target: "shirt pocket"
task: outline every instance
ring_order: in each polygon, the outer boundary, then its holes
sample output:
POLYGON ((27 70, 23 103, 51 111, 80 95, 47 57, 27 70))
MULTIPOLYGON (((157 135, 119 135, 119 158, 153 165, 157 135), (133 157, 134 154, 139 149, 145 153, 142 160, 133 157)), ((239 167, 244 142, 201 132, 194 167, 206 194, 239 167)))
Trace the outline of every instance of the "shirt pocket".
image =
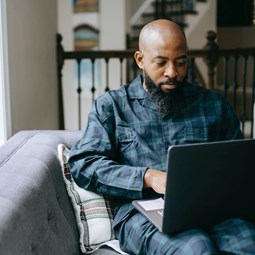
POLYGON ((209 133, 208 128, 204 127, 186 127, 184 133, 185 131, 184 137, 185 135, 185 141, 188 143, 195 143, 208 142, 209 140, 209 133))
POLYGON ((137 142, 137 136, 135 132, 130 128, 124 127, 119 127, 119 131, 118 129, 119 134, 117 135, 118 139, 118 144, 119 142, 120 149, 122 153, 128 153, 130 150, 130 152, 136 148, 137 142))

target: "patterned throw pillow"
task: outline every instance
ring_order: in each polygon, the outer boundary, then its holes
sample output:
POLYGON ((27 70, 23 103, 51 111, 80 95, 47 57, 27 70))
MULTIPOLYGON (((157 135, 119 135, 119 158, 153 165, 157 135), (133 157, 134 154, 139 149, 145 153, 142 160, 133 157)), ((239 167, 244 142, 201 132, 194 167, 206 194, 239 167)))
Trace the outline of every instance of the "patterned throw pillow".
POLYGON ((69 196, 75 213, 77 225, 79 230, 80 236, 80 247, 82 252, 87 254, 97 249, 101 246, 107 241, 115 239, 114 233, 112 229, 113 211, 110 201, 102 196, 92 192, 86 190, 79 187, 75 182, 70 172, 68 162, 69 154, 69 150, 64 144, 59 144, 57 148, 58 150, 58 156, 62 169, 63 177, 66 187, 69 196))

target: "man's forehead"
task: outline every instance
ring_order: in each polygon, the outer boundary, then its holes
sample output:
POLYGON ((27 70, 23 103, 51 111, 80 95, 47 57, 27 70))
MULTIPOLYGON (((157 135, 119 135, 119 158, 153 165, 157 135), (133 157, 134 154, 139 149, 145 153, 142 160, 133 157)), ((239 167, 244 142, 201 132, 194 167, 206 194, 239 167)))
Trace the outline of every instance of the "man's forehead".
MULTIPOLYGON (((183 53, 183 54, 176 55, 175 58, 176 59, 186 59, 187 58, 187 54, 183 53)), ((165 59, 169 59, 169 56, 165 55, 158 55, 153 58, 165 59)))
POLYGON ((165 50, 163 49, 170 50, 168 49, 175 50, 186 50, 187 47, 186 38, 183 32, 178 27, 171 25, 173 26, 164 26, 160 27, 156 26, 149 26, 148 28, 144 29, 140 36, 139 41, 139 48, 141 51, 146 50, 146 51, 150 51, 153 49, 160 49, 165 50))
POLYGON ((186 48, 182 47, 179 48, 179 47, 175 49, 176 48, 167 48, 165 49, 163 48, 152 47, 148 50, 144 51, 144 55, 147 56, 152 59, 171 60, 186 59, 187 57, 187 53, 186 48))

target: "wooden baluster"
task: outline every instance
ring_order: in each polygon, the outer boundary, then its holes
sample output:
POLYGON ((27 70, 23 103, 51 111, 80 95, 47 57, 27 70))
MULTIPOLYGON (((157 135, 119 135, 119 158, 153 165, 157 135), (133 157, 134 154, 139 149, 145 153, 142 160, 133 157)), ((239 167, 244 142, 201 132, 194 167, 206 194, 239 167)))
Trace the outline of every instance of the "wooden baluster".
POLYGON ((229 87, 228 82, 228 63, 229 59, 228 56, 226 56, 223 58, 224 64, 224 69, 223 73, 224 77, 223 78, 223 93, 224 97, 228 98, 227 97, 227 92, 229 87))
POLYGON ((238 70, 237 66, 239 57, 237 55, 235 56, 234 57, 234 71, 233 86, 233 105, 235 112, 237 108, 237 90, 239 86, 237 80, 237 76, 238 70))
POLYGON ((123 62, 124 58, 119 58, 120 64, 120 84, 122 87, 123 83, 123 62))
POLYGON ((64 63, 64 50, 62 46, 62 36, 59 34, 57 34, 57 51, 56 49, 57 57, 57 72, 58 90, 58 105, 59 111, 58 115, 59 119, 59 128, 60 130, 64 130, 65 129, 64 122, 64 110, 63 101, 62 82, 62 70, 64 63))
POLYGON ((95 99, 95 93, 96 89, 95 84, 95 59, 91 59, 92 69, 92 84, 91 88, 92 98, 92 104, 94 103, 95 99))
POLYGON ((240 118, 241 124, 241 128, 244 133, 245 125, 245 121, 247 116, 246 111, 246 91, 247 73, 247 62, 248 56, 243 56, 243 70, 242 75, 243 73, 242 80, 242 101, 241 114, 240 118))
POLYGON ((215 78, 216 70, 215 72, 216 65, 218 61, 218 46, 215 41, 215 40, 217 36, 215 32, 213 31, 208 31, 207 34, 206 39, 207 37, 207 42, 205 46, 204 47, 205 50, 208 50, 208 53, 204 60, 207 65, 208 71, 208 87, 213 89, 215 86, 215 78))
POLYGON ((126 79, 126 83, 129 83, 131 79, 131 77, 130 79, 131 75, 132 71, 131 73, 132 68, 131 63, 132 63, 129 57, 128 59, 127 57, 126 62, 126 68, 125 66, 126 73, 125 77, 126 79))
POLYGON ((82 90, 81 85, 81 59, 77 59, 77 62, 78 68, 77 68, 78 82, 77 92, 78 96, 78 128, 80 131, 81 127, 81 94, 82 90))
POLYGON ((106 85, 105 92, 109 91, 109 59, 107 58, 105 58, 106 68, 106 85))

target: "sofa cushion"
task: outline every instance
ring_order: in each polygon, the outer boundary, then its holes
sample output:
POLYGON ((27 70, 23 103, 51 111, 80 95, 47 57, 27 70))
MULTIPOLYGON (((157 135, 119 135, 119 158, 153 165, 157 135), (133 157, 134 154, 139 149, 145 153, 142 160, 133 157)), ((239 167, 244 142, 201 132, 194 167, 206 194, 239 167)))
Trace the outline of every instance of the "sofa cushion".
POLYGON ((59 144, 57 150, 58 148, 58 155, 62 169, 63 176, 67 191, 73 206, 80 235, 80 248, 83 253, 90 253, 105 244, 107 241, 115 239, 114 233, 112 229, 113 212, 113 208, 111 205, 111 201, 98 194, 88 191, 79 187, 75 182, 70 172, 68 162, 69 153, 69 149, 63 144, 59 144))

